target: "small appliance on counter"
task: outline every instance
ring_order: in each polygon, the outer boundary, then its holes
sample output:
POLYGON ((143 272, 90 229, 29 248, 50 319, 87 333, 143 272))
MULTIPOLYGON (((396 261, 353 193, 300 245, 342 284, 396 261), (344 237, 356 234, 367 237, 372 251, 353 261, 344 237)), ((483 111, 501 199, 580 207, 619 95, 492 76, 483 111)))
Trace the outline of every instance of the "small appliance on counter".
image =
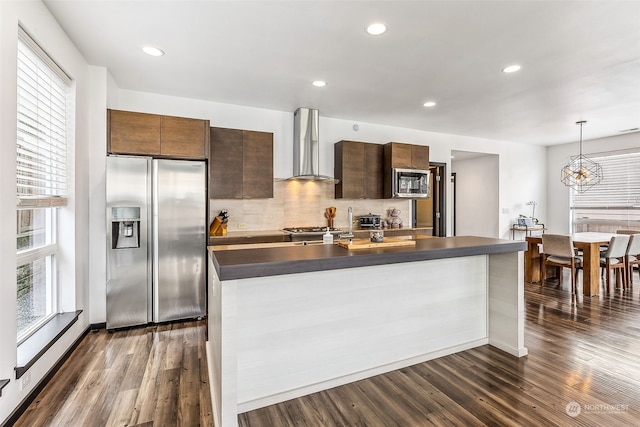
POLYGON ((381 228, 381 215, 377 215, 369 213, 368 215, 361 215, 359 218, 359 227, 368 229, 375 228, 381 228))

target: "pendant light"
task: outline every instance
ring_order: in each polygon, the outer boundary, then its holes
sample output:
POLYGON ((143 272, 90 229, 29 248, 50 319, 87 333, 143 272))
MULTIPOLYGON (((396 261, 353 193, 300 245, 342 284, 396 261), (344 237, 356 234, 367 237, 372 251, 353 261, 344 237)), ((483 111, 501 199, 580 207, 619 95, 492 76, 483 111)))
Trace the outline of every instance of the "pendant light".
POLYGON ((578 156, 573 156, 568 164, 563 167, 561 174, 561 180, 564 185, 572 188, 581 194, 586 191, 591 187, 599 183, 602 179, 602 166, 582 154, 582 128, 586 121, 579 121, 575 123, 580 126, 580 151, 578 156))

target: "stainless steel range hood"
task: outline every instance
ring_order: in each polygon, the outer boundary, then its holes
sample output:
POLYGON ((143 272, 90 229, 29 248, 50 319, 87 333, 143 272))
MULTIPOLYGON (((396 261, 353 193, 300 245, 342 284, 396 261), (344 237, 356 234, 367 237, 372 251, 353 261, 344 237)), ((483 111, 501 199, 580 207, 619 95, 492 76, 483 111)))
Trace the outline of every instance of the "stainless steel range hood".
POLYGON ((332 177, 319 174, 319 110, 306 108, 298 108, 294 113, 293 170, 293 176, 289 179, 300 179, 322 181, 333 183, 338 182, 332 177))

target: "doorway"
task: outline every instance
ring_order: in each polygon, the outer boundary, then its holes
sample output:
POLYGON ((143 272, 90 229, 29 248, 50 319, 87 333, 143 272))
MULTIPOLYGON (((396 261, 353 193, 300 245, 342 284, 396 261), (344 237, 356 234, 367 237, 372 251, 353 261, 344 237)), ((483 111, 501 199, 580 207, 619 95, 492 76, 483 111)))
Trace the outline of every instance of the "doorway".
POLYGON ((475 152, 452 151, 451 171, 455 176, 454 189, 456 194, 455 202, 452 206, 452 213, 455 218, 455 235, 470 235, 497 238, 499 237, 499 156, 494 154, 475 152))
POLYGON ((444 237, 446 233, 445 198, 445 178, 446 163, 430 163, 429 169, 430 171, 430 179, 431 197, 427 199, 417 199, 413 201, 413 227, 432 227, 432 236, 444 237))

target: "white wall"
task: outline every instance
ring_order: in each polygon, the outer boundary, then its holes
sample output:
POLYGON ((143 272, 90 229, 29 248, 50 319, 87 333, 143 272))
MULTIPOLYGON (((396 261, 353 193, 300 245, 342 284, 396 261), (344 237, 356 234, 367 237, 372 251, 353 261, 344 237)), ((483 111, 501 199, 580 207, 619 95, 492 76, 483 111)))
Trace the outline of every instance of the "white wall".
POLYGON ((495 155, 485 155, 478 157, 452 162, 452 172, 456 173, 456 236, 473 235, 495 238, 499 237, 499 157, 495 155))
POLYGON ((5 420, 89 325, 89 231, 89 198, 88 159, 90 147, 90 105, 93 98, 88 65, 67 36, 40 1, 0 1, 0 117, 0 214, 0 298, 0 378, 12 379, 0 398, 0 421, 5 420), (60 307, 66 310, 83 309, 83 313, 70 330, 29 369, 31 382, 22 391, 15 379, 16 351, 16 191, 15 163, 16 147, 16 98, 17 38, 19 21, 48 54, 71 76, 74 81, 76 120, 73 124, 75 132, 75 149, 72 155, 69 205, 60 212, 60 246, 65 249, 59 274, 62 290, 59 300, 60 307))
POLYGON ((105 181, 106 155, 106 102, 110 76, 105 68, 89 66, 92 89, 94 94, 90 110, 90 139, 95 142, 92 146, 88 156, 89 166, 89 197, 90 201, 89 226, 91 233, 89 233, 89 257, 91 261, 89 265, 89 274, 91 278, 105 278, 104 280, 98 280, 98 285, 89 287, 89 321, 93 324, 105 322, 106 301, 106 222, 105 181))
MULTIPOLYGON (((569 161, 571 156, 579 155, 579 142, 547 147, 547 166, 548 170, 546 187, 547 193, 547 218, 544 222, 550 233, 570 233, 569 189, 560 182, 561 170, 569 161)), ((587 156, 593 156, 601 153, 622 150, 640 150, 640 133, 636 132, 613 137, 601 138, 587 141, 583 141, 583 154, 587 156)))

